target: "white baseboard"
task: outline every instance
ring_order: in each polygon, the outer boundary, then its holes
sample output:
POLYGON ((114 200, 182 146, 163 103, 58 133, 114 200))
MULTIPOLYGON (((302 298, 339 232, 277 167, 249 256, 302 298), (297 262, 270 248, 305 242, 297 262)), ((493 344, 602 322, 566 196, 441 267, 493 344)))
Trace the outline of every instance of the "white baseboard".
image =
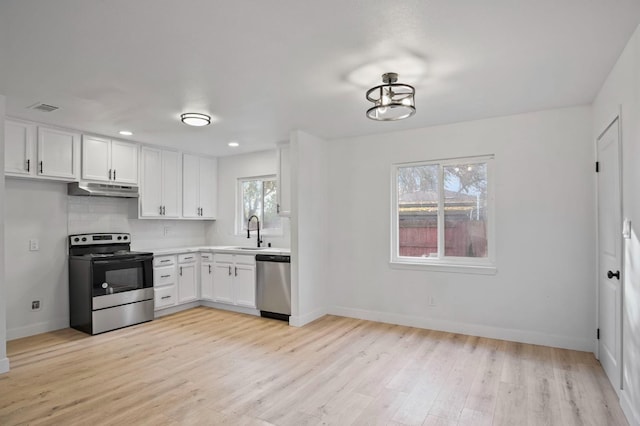
POLYGON ((620 392, 620 404, 630 426, 640 426, 640 411, 638 411, 639 403, 634 404, 630 401, 629 392, 622 390, 620 392))
POLYGON ((296 316, 290 316, 289 321, 289 326, 301 327, 327 314, 327 308, 320 308, 304 315, 296 316))
POLYGON ((0 374, 8 372, 10 367, 9 359, 5 357, 0 359, 0 374))
POLYGON ((202 306, 210 307, 212 308, 230 311, 252 315, 256 316, 260 316, 260 312, 256 309, 221 303, 211 301, 201 300, 199 304, 202 306))
POLYGON ((55 320, 37 323, 25 326, 9 329, 7 329, 7 341, 30 336, 66 328, 69 328, 69 319, 65 317, 66 318, 59 318, 55 320))
POLYGON ((502 328, 473 324, 426 318, 378 311, 373 311, 335 306, 328 309, 328 313, 334 315, 414 327, 490 338, 575 350, 593 352, 594 343, 593 339, 585 339, 568 336, 554 335, 532 331, 502 328))

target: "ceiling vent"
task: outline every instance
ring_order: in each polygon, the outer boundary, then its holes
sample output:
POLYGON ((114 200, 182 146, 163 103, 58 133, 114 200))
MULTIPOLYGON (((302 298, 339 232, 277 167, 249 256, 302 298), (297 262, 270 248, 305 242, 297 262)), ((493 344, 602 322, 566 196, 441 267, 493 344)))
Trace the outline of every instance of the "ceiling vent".
POLYGON ((29 106, 28 109, 31 109, 43 112, 52 112, 59 109, 59 107, 58 107, 43 103, 36 103, 36 104, 29 106))

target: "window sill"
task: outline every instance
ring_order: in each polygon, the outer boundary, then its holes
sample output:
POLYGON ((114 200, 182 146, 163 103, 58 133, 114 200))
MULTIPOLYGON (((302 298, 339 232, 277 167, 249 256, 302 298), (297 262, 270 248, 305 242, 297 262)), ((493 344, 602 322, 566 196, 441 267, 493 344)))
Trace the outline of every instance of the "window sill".
POLYGON ((398 260, 389 262, 391 269, 419 270, 421 271, 444 272, 487 275, 493 275, 497 274, 497 268, 493 265, 474 265, 468 264, 436 262, 421 262, 397 261, 398 260))

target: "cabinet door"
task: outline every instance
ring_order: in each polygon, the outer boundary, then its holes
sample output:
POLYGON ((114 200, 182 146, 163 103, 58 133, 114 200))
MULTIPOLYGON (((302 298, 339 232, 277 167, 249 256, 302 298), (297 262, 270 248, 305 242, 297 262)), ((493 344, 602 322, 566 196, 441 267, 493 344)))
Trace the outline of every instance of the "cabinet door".
POLYGON ((196 263, 192 263, 190 264, 178 265, 178 299, 179 303, 189 302, 198 299, 198 289, 196 279, 196 263))
POLYGON ((290 154, 290 148, 288 147, 282 147, 278 150, 279 158, 278 189, 278 213, 282 216, 289 216, 291 208, 291 177, 290 154))
POLYGON ((217 193, 217 160, 208 158, 200 158, 199 181, 199 205, 201 209, 201 218, 215 219, 216 215, 217 193))
POLYGON ((142 158, 141 165, 141 183, 140 206, 140 213, 141 217, 159 217, 161 213, 162 199, 162 154, 161 150, 151 148, 143 146, 141 154, 142 158))
POLYGON ((233 304, 233 265, 229 263, 216 263, 214 265, 213 292, 213 299, 218 302, 233 304))
POLYGON ((33 174, 36 166, 33 154, 34 145, 35 125, 15 121, 5 120, 5 172, 7 175, 28 176, 33 174))
POLYGON ((236 264, 234 271, 234 288, 235 304, 246 307, 255 308, 256 306, 256 271, 255 266, 236 264))
POLYGON ((158 288, 154 288, 155 301, 154 302, 155 305, 154 308, 156 310, 162 309, 170 306, 174 306, 177 302, 176 297, 176 286, 174 285, 158 288))
POLYGON ((214 268, 212 263, 202 263, 201 266, 201 275, 200 273, 201 281, 201 298, 208 300, 214 300, 213 285, 214 268))
POLYGON ((111 167, 113 171, 112 181, 125 184, 138 184, 138 145, 131 143, 119 141, 112 141, 111 146, 111 167))
POLYGON ((180 213, 180 154, 177 152, 164 150, 162 153, 162 197, 163 213, 165 217, 179 217, 180 213))
POLYGON ((61 178, 67 180, 76 180, 79 172, 79 162, 80 136, 79 134, 43 127, 38 127, 38 142, 37 146, 38 154, 37 175, 47 177, 61 178))
POLYGON ((82 179, 86 180, 107 181, 111 180, 110 164, 111 144, 111 140, 91 136, 83 135, 82 140, 82 179))
POLYGON ((186 154, 183 154, 183 216, 190 218, 199 218, 199 202, 198 198, 199 192, 199 157, 186 154))

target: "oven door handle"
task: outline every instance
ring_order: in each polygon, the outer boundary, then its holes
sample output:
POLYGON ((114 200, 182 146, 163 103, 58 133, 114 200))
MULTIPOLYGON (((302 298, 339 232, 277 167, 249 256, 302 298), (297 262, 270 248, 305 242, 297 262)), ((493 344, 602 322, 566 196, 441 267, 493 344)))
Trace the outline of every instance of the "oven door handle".
POLYGON ((137 262, 152 260, 152 256, 146 257, 148 256, 139 256, 141 257, 127 258, 123 259, 101 260, 94 260, 93 264, 106 265, 120 264, 124 263, 137 262))

